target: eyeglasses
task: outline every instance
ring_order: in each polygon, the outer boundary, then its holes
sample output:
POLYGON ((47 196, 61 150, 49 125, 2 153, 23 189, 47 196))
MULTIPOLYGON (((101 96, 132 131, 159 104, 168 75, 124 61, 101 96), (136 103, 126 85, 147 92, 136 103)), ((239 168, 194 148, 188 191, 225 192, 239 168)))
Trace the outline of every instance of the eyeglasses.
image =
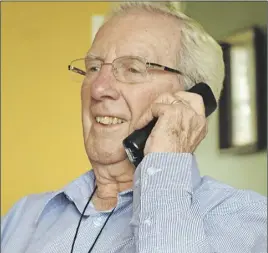
POLYGON ((103 65, 111 65, 113 74, 116 79, 117 80, 124 83, 129 83, 133 84, 151 81, 151 76, 152 71, 165 71, 183 75, 181 71, 164 66, 159 64, 148 62, 144 58, 140 57, 132 56, 125 56, 117 58, 111 63, 104 63, 103 60, 93 56, 87 56, 87 57, 74 60, 68 66, 69 70, 76 74, 76 77, 81 77, 74 80, 81 82, 85 78, 90 81, 95 80, 98 76, 103 65))

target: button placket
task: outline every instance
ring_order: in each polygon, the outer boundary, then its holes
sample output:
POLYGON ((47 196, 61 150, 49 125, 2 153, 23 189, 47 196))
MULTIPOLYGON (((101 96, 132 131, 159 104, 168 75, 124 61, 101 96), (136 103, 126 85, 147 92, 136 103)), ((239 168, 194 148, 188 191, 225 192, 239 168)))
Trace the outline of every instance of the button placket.
POLYGON ((145 218, 146 219, 142 222, 146 225, 149 226, 152 224, 152 221, 150 217, 149 217, 145 218))
POLYGON ((136 188, 139 187, 140 183, 140 179, 138 179, 134 182, 136 183, 134 184, 136 188))

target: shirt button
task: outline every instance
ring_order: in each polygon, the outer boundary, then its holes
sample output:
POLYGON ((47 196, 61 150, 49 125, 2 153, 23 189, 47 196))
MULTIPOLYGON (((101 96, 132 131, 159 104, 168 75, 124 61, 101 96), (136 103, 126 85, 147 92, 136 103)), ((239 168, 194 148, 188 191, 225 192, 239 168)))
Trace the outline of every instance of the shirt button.
POLYGON ((96 218, 93 222, 95 227, 100 227, 101 226, 103 222, 103 218, 101 217, 96 218))
POLYGON ((150 218, 146 218, 143 223, 146 225, 150 226, 151 224, 152 223, 150 218))
POLYGON ((154 175, 154 174, 159 172, 163 170, 158 168, 149 167, 147 171, 147 174, 150 175, 154 175))
POLYGON ((140 179, 138 179, 136 180, 134 185, 136 186, 134 187, 138 187, 140 184, 140 179))

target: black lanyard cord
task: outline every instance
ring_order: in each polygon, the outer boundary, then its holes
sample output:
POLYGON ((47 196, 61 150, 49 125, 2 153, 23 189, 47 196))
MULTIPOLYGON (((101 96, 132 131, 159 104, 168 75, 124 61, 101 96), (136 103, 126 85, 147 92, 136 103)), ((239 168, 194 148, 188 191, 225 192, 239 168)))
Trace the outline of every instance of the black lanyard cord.
MULTIPOLYGON (((96 185, 84 208, 79 220, 78 226, 77 226, 75 234, 72 245, 71 252, 72 253, 73 253, 75 242, 76 241, 79 229, 83 216, 92 198, 94 194, 97 189, 97 187, 96 185)), ((94 241, 91 247, 88 252, 89 253, 91 252, 97 241, 101 233, 109 219, 113 213, 115 209, 116 208, 114 208, 109 215, 106 220, 100 231, 94 241)))

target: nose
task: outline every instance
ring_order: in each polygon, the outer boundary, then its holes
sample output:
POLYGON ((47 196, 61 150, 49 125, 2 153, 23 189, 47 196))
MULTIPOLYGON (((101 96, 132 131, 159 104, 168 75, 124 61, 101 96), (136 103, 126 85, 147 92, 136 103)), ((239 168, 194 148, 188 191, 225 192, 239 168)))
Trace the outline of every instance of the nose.
POLYGON ((105 99, 109 99, 116 100, 119 98, 120 94, 118 90, 117 89, 117 81, 114 76, 111 69, 111 66, 103 66, 98 76, 91 84, 91 96, 96 100, 101 101, 105 99))

